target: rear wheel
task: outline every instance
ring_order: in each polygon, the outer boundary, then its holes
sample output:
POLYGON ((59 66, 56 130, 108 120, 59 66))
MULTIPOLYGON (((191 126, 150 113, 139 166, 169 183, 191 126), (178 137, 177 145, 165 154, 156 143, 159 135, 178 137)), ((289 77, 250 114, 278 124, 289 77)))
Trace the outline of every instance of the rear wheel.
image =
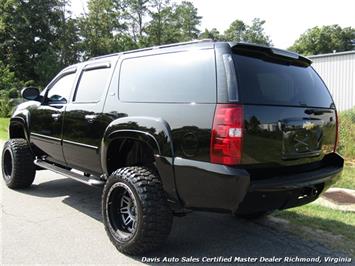
POLYGON ((151 169, 143 167, 128 167, 119 169, 112 174, 108 179, 103 192, 102 201, 102 212, 104 225, 107 233, 111 241, 116 247, 121 252, 132 255, 139 255, 156 248, 166 239, 171 230, 172 218, 172 212, 168 205, 167 199, 162 188, 159 180, 151 169))
POLYGON ((7 186, 12 189, 25 188, 29 187, 33 183, 35 176, 36 169, 34 163, 33 164, 34 157, 30 148, 26 140, 24 139, 11 139, 5 143, 2 154, 2 170, 3 178, 7 186))

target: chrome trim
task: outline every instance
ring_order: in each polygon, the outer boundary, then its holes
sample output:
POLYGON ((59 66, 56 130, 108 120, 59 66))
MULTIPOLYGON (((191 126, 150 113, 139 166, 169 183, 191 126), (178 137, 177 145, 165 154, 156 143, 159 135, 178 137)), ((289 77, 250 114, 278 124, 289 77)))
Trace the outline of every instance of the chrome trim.
POLYGON ((78 146, 87 147, 85 148, 95 149, 95 150, 99 148, 96 146, 85 144, 72 141, 68 140, 63 140, 63 143, 70 144, 78 146))
POLYGON ((88 122, 93 122, 93 119, 94 121, 97 117, 97 115, 85 115, 85 119, 88 120, 90 121, 88 122))
POLYGON ((31 131, 30 135, 34 137, 41 138, 49 140, 57 141, 59 142, 62 140, 59 138, 53 137, 37 133, 32 133, 31 131))

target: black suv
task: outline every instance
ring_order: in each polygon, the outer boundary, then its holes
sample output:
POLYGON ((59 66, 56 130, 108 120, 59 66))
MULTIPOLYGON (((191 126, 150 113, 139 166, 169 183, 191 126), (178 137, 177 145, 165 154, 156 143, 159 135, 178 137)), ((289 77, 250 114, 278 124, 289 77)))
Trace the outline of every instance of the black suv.
POLYGON ((339 177, 343 167, 343 160, 336 152, 338 119, 334 103, 324 83, 311 66, 311 60, 294 53, 274 48, 244 43, 211 42, 202 41, 161 46, 103 56, 65 68, 41 93, 34 87, 25 88, 21 94, 28 101, 18 106, 11 119, 9 130, 10 140, 6 142, 2 155, 3 177, 8 187, 13 189, 29 187, 33 182, 36 170, 48 169, 93 186, 104 185, 102 197, 102 217, 109 237, 118 250, 128 254, 141 254, 158 246, 170 233, 173 215, 185 214, 192 209, 228 212, 243 217, 254 218, 276 210, 302 205, 313 201, 339 177))

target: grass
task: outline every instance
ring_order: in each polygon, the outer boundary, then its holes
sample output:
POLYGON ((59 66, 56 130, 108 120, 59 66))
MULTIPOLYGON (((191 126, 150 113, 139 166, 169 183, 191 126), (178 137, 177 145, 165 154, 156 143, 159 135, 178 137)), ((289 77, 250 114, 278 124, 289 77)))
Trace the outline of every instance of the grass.
POLYGON ((5 140, 8 139, 8 132, 9 118, 0 118, 0 138, 1 140, 5 140))
POLYGON ((331 209, 314 204, 310 204, 303 206, 283 211, 277 212, 272 216, 288 220, 293 230, 300 234, 304 235, 306 237, 310 237, 314 236, 320 241, 333 247, 341 249, 350 254, 355 255, 355 212, 345 212, 331 209), (312 230, 307 230, 308 227, 312 230))
POLYGON ((348 161, 354 162, 355 160, 355 108, 352 108, 352 109, 342 112, 339 113, 339 137, 338 152, 344 156, 348 161))
POLYGON ((342 176, 333 186, 334 187, 346 188, 351 189, 355 189, 355 166, 346 164, 344 167, 343 171, 342 176))

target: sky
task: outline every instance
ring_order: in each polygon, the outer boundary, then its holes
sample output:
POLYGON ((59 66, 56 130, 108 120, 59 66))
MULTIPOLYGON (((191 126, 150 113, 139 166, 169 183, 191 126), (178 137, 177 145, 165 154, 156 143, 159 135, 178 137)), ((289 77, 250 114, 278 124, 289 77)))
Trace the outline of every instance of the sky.
MULTIPOLYGON (((228 28, 231 23, 236 19, 242 20, 248 24, 256 17, 260 18, 266 21, 264 25, 265 33, 271 37, 274 46, 285 49, 292 45, 297 38, 308 29, 316 26, 337 24, 343 27, 355 27, 355 0, 263 0, 190 0, 198 10, 199 15, 202 16, 200 28, 201 32, 206 28, 210 29, 217 28, 221 33, 228 28)), ((74 16, 82 13, 86 5, 86 0, 72 0, 72 8, 74 16)), ((175 2, 180 2, 183 0, 175 0, 175 2)))

